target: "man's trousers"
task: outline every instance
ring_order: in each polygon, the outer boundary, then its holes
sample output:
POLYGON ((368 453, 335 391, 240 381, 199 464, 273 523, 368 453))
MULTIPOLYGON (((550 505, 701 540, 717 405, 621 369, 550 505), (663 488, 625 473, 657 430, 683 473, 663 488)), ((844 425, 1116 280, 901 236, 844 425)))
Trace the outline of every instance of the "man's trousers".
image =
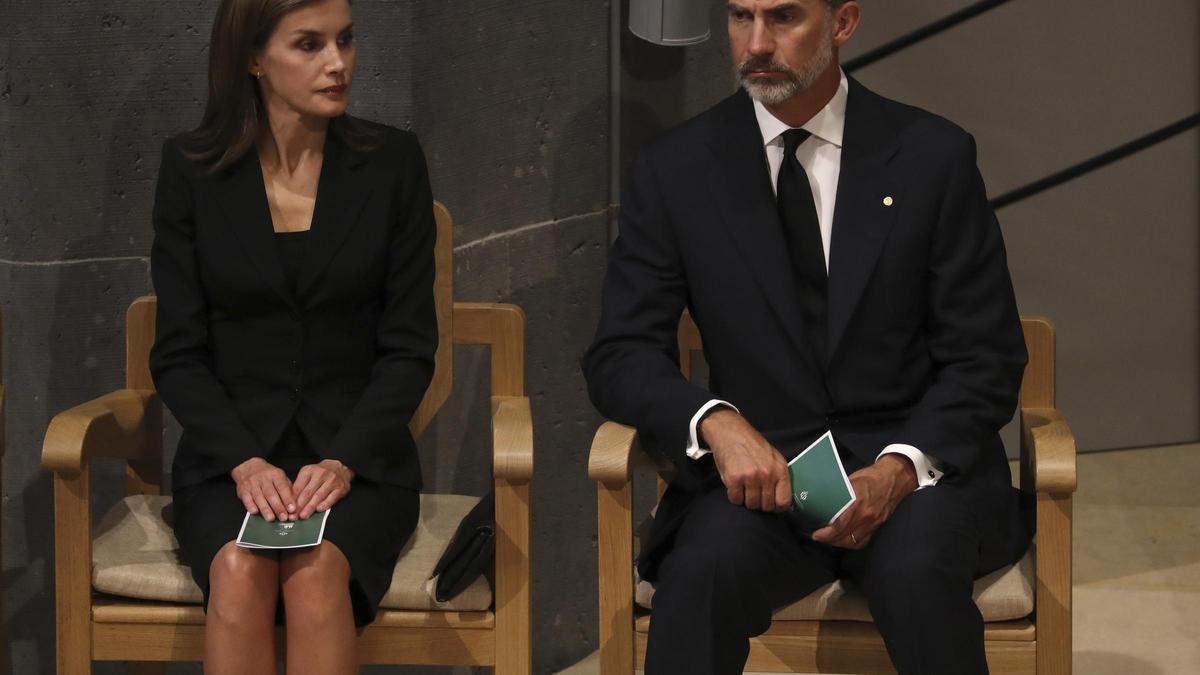
POLYGON ((722 484, 696 497, 658 569, 646 663, 646 675, 719 675, 741 673, 749 653, 749 639, 768 630, 772 613, 840 577, 857 587, 864 595, 893 662, 900 675, 968 674, 987 673, 983 642, 983 621, 971 595, 979 562, 980 539, 977 520, 959 488, 943 483, 909 494, 861 552, 820 545, 796 529, 788 515, 757 512, 729 503, 722 484))

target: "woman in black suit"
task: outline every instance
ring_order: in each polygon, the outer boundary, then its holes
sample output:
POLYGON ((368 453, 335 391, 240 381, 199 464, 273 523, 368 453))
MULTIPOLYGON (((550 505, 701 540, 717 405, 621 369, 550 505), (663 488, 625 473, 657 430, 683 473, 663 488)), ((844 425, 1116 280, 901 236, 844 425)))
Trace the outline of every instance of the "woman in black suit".
POLYGON ((353 673, 355 628, 371 621, 417 518, 421 471, 408 425, 432 376, 437 331, 433 298, 435 225, 425 160, 414 135, 345 115, 355 57, 349 0, 222 0, 212 32, 208 105, 200 127, 165 143, 154 209, 153 280, 158 297, 157 336, 150 362, 158 392, 184 429, 174 461, 175 526, 182 556, 206 596, 206 673, 274 673, 273 627, 279 609, 286 616, 288 673, 353 673), (321 546, 278 553, 239 548, 234 543, 246 511, 271 520, 299 520, 334 507, 321 546))

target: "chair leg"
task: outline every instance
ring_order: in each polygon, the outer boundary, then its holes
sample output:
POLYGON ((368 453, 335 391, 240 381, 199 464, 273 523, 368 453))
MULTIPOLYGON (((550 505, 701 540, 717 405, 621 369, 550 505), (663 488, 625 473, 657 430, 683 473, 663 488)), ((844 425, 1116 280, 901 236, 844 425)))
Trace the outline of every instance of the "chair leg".
POLYGON ((78 475, 65 477, 59 474, 54 475, 55 529, 56 658, 58 675, 92 675, 91 579, 90 486, 90 472, 86 467, 78 475))
POLYGON ((633 559, 632 484, 627 482, 617 487, 610 487, 602 483, 598 484, 599 611, 600 619, 600 675, 632 675, 635 669, 633 603, 634 596, 632 563, 633 559))
POLYGON ((528 675, 531 670, 531 637, 529 557, 529 504, 530 492, 528 484, 513 484, 497 480, 496 485, 496 573, 495 664, 494 675, 528 675))
POLYGON ((1036 666, 1038 675, 1069 675, 1072 671, 1072 521, 1072 496, 1038 494, 1037 508, 1037 584, 1035 609, 1037 640, 1036 666))

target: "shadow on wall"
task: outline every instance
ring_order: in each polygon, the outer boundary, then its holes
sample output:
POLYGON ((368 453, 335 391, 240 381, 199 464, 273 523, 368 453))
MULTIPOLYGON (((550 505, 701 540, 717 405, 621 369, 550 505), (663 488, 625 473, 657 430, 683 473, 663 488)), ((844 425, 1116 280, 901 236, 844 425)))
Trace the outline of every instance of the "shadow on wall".
MULTIPOLYGON (((586 474, 586 451, 599 421, 590 404, 578 362, 590 342, 599 316, 600 287, 607 246, 608 213, 603 182, 590 191, 598 197, 580 203, 579 177, 606 175, 608 148, 606 99, 595 99, 547 124, 544 131, 551 145, 545 159, 550 185, 547 208, 553 220, 513 233, 476 242, 458 242, 455 258, 455 297, 460 301, 497 301, 518 304, 526 313, 526 393, 531 400, 535 430, 536 473, 532 489, 532 554, 535 573, 532 592, 532 622, 535 636, 534 672, 552 672, 570 664, 596 648, 595 515, 594 489, 586 474)), ((427 491, 481 495, 490 488, 489 374, 485 348, 459 347, 455 348, 455 390, 419 444, 427 491)), ((454 213, 453 195, 440 196, 454 213)), ((456 230, 480 231, 457 224, 456 230)))
MULTIPOLYGON (((180 119, 180 111, 146 103, 161 100, 168 66, 160 61, 145 61, 149 66, 120 97, 103 96, 120 104, 102 115, 113 121, 111 128, 94 119, 69 129, 78 134, 73 143, 107 143, 103 156, 106 163, 98 186, 71 185, 71 176, 62 177, 63 189, 90 189, 97 194, 91 201, 98 216, 69 229, 72 235, 56 258, 67 262, 54 267, 53 290, 45 288, 51 315, 46 343, 44 415, 46 419, 89 398, 124 386, 124 312, 134 297, 151 292, 148 259, 126 258, 104 259, 105 253, 135 243, 116 241, 123 233, 134 232, 137 243, 150 243, 150 209, 162 134, 180 119), (149 199, 132 198, 134 192, 151 195, 149 199), (68 262, 95 257, 95 262, 68 262)), ((54 598, 53 489, 50 475, 37 469, 37 458, 30 458, 31 480, 24 485, 19 498, 26 522, 38 521, 43 527, 26 526, 22 546, 35 566, 41 564, 41 591, 10 611, 9 644, 22 647, 9 660, 13 672, 52 672, 55 663, 54 598)), ((124 465, 108 460, 94 465, 93 512, 99 517, 124 494, 124 465)), ((76 109, 92 115, 99 94, 84 87, 74 87, 76 109)), ((6 589, 28 581, 29 570, 11 570, 5 581, 6 589)), ((124 672, 123 665, 96 663, 96 674, 124 672)), ((68 73, 79 65, 65 62, 53 69, 68 73)))

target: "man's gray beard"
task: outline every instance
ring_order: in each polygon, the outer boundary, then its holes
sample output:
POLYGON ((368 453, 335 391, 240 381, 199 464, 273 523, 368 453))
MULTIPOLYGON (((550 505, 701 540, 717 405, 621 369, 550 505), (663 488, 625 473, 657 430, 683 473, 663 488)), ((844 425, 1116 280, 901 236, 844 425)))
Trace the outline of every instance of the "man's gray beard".
POLYGON ((741 74, 746 62, 735 67, 735 75, 740 84, 752 98, 766 105, 778 105, 810 87, 833 62, 832 33, 827 31, 823 36, 821 45, 810 61, 797 70, 786 69, 788 78, 781 82, 754 82, 748 77, 741 74))

